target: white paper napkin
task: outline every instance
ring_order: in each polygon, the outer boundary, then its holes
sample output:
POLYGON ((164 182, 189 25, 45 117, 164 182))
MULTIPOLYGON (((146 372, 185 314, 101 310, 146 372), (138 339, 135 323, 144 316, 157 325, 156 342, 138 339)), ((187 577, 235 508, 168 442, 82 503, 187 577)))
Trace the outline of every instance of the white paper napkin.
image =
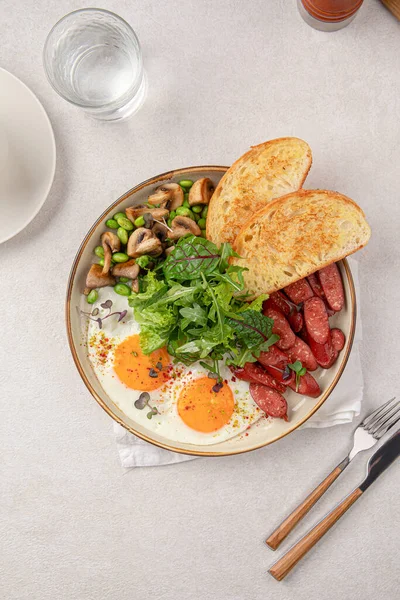
MULTIPOLYGON (((353 347, 345 371, 330 397, 314 415, 304 424, 301 428, 322 428, 351 422, 360 413, 363 394, 363 378, 359 350, 359 343, 362 339, 362 331, 358 275, 358 263, 353 259, 349 259, 349 263, 352 273, 355 285, 357 300, 357 323, 353 347)), ((159 448, 138 438, 114 422, 114 430, 116 435, 117 447, 122 466, 127 468, 143 466, 158 466, 192 460, 199 457, 196 457, 180 454, 159 448)))

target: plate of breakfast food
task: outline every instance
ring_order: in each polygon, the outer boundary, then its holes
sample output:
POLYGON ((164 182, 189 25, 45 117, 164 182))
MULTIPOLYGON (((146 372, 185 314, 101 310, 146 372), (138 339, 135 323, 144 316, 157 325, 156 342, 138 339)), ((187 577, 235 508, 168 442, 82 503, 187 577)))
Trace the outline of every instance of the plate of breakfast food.
POLYGON ((69 343, 77 369, 91 394, 111 417, 135 435, 158 446, 178 452, 204 456, 236 454, 265 446, 287 435, 307 420, 327 400, 342 374, 351 351, 356 321, 356 301, 353 281, 346 257, 366 245, 371 234, 362 209, 351 199, 335 191, 302 189, 312 161, 309 144, 297 138, 280 138, 253 147, 230 167, 207 166, 178 169, 149 179, 124 194, 98 218, 82 242, 73 264, 67 289, 66 316, 69 343))

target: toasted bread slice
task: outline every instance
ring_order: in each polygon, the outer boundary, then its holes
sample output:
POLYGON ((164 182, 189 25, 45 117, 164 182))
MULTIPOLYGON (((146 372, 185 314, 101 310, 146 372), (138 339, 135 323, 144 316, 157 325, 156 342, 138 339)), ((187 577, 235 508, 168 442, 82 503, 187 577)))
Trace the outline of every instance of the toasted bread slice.
POLYGON ((278 290, 316 271, 353 253, 366 245, 370 237, 370 228, 360 207, 348 197, 333 191, 317 190, 300 190, 268 203, 266 207, 257 213, 244 225, 234 244, 234 248, 242 259, 234 259, 234 263, 247 268, 244 275, 247 290, 253 296, 278 290))
POLYGON ((307 143, 297 138, 290 137, 272 140, 253 147, 230 167, 219 183, 210 201, 207 222, 207 238, 218 245, 224 242, 233 243, 245 222, 256 212, 262 208, 272 200, 301 188, 310 168, 312 160, 311 150, 307 143))

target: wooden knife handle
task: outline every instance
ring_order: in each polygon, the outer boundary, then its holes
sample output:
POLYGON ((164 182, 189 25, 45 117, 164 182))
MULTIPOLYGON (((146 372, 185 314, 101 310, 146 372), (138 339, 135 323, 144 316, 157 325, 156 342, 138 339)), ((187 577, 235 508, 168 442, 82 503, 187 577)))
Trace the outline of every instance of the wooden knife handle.
POLYGON ((348 458, 347 458, 335 468, 307 497, 274 531, 265 542, 272 550, 276 550, 281 543, 294 528, 303 518, 327 490, 342 472, 349 462, 348 458))
POLYGON ((276 580, 281 581, 289 572, 340 518, 364 492, 357 488, 348 496, 334 509, 285 554, 269 569, 269 572, 276 580))

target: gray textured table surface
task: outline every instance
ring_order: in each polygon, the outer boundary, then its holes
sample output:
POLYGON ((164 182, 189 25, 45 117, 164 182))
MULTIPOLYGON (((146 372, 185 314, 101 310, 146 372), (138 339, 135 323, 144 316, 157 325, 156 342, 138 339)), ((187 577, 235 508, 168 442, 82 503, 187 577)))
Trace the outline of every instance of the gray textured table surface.
MULTIPOLYGON (((264 450, 232 458, 199 460, 175 466, 124 471, 118 462, 111 422, 86 391, 70 358, 64 327, 64 294, 70 266, 78 245, 96 216, 124 191, 148 177, 174 167, 201 164, 228 164, 251 145, 277 136, 296 135, 309 141, 315 160, 306 185, 337 189, 358 201, 366 212, 374 233, 368 248, 359 254, 364 324, 362 355, 366 384, 364 411, 399 391, 400 323, 398 313, 400 252, 399 247, 400 24, 377 0, 367 0, 354 23, 338 33, 326 34, 309 29, 300 19, 294 1, 150 1, 104 0, 101 6, 118 12, 132 24, 142 43, 150 87, 147 102, 137 116, 125 123, 110 125, 94 122, 55 95, 46 82, 41 63, 41 51, 48 29, 64 14, 86 4, 67 0, 2 0, 0 7, 0 64, 28 84, 45 105, 55 130, 58 155, 56 177, 49 199, 36 219, 22 234, 0 247, 2 282, 0 468, 1 472, 0 531, 0 597, 5 600, 199 599, 237 600, 245 598, 387 600, 398 598, 400 463, 385 474, 282 584, 266 574, 275 555, 262 544, 266 533, 342 458, 352 426, 298 432, 264 450)), ((367 458, 360 456, 298 531, 302 532, 361 480, 367 458)))

